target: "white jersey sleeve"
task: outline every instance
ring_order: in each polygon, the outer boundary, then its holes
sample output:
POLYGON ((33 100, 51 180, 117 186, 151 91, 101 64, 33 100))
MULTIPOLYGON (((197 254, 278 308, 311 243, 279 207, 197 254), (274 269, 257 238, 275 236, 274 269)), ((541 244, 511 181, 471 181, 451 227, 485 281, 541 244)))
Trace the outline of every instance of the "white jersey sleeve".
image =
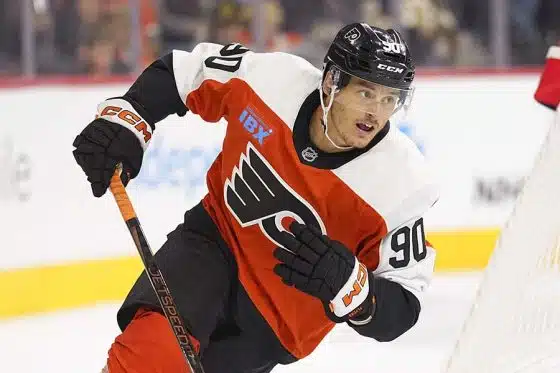
POLYGON ((235 77, 243 77, 246 70, 244 60, 244 56, 249 53, 254 53, 240 44, 233 44, 223 45, 211 43, 200 43, 191 51, 173 50, 173 71, 179 95, 185 100, 189 93, 196 89, 206 80, 213 80, 222 83, 224 83, 235 77))
POLYGON ((381 243, 380 252, 380 262, 373 275, 384 278, 398 283, 411 292, 421 301, 423 293, 430 283, 433 273, 435 261, 435 251, 425 239, 424 225, 422 217, 415 217, 388 233, 381 243))

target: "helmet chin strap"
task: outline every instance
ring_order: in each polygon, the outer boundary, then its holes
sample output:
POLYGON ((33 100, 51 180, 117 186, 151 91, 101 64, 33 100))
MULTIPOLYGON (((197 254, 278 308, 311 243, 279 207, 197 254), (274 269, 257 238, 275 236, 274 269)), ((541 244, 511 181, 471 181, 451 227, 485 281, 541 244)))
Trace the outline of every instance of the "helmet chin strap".
POLYGON ((332 106, 337 87, 335 82, 331 88, 331 92, 327 106, 325 106, 322 92, 322 88, 323 82, 320 82, 319 86, 320 98, 320 103, 323 111, 322 122, 324 134, 330 143, 336 148, 340 150, 348 150, 354 148, 352 147, 344 146, 340 146, 335 143, 330 137, 328 133, 328 113, 332 106))

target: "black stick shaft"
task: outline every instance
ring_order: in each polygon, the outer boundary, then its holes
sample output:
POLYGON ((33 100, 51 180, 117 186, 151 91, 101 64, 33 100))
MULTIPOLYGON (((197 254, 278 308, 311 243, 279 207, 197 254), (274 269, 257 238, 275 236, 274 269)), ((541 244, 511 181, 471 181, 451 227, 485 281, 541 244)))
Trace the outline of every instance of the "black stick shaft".
POLYGON ((188 365, 190 369, 191 373, 205 373, 195 348, 190 339, 191 335, 182 316, 179 313, 175 302, 161 272, 156 262, 152 251, 147 241, 135 212, 120 177, 121 168, 118 167, 111 180, 110 189, 114 196, 120 211, 132 237, 142 261, 150 282, 155 292, 162 309, 170 325, 188 365))
POLYGON ((171 326, 192 373, 204 373, 204 371, 195 349, 190 340, 190 334, 183 319, 179 313, 177 307, 163 276, 157 264, 137 218, 132 218, 126 222, 132 237, 135 243, 144 265, 147 274, 165 315, 171 326))

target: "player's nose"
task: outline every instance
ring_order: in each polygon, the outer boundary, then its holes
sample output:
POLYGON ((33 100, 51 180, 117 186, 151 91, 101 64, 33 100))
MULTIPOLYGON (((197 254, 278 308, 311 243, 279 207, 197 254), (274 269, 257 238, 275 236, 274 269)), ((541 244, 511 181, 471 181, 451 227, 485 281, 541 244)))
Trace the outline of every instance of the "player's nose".
POLYGON ((366 114, 371 115, 373 115, 377 113, 379 108, 379 102, 375 101, 370 103, 369 102, 368 109, 366 112, 366 114))
POLYGON ((375 122, 377 118, 375 114, 370 112, 367 112, 366 115, 366 120, 369 122, 375 122))

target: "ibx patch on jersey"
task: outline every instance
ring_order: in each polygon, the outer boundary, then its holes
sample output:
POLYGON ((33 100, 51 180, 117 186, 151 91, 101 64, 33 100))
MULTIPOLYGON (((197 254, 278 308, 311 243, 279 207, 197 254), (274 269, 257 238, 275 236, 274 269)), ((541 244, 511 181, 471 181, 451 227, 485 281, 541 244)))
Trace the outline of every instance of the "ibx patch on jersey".
POLYGON ((245 130, 251 134, 258 141, 260 145, 263 145, 266 138, 272 134, 272 129, 260 119, 253 109, 247 106, 240 115, 239 120, 242 124, 245 130))

